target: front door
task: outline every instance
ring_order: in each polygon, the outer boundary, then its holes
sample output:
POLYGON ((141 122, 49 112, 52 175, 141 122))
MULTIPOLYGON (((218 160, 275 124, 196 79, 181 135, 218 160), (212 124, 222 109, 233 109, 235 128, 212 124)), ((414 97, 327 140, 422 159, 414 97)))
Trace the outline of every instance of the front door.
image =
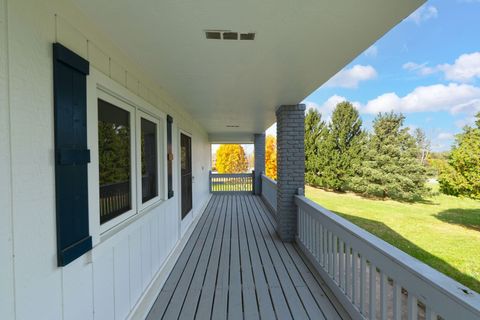
POLYGON ((191 147, 191 137, 181 133, 181 207, 182 219, 191 211, 192 207, 192 170, 191 147))

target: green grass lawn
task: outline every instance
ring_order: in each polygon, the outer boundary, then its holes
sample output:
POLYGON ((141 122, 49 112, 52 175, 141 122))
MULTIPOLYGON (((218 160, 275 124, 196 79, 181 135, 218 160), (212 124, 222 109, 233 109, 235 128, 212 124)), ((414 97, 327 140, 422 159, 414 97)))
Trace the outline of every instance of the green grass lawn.
POLYGON ((422 202, 406 203, 389 200, 371 200, 350 193, 344 194, 330 192, 306 186, 306 196, 326 208, 338 214, 443 273, 474 290, 480 293, 480 201, 453 197, 440 194, 431 197, 422 202))

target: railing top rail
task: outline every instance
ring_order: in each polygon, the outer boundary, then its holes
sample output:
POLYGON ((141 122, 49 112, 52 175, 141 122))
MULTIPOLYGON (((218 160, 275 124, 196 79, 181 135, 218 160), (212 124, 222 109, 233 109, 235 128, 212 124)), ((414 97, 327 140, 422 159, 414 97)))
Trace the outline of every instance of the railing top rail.
MULTIPOLYGON (((421 294, 426 284, 435 290, 425 290, 431 293, 439 293, 437 294, 425 294, 430 303, 434 302, 441 303, 439 294, 457 303, 468 310, 476 316, 480 316, 480 295, 436 270, 377 237, 347 220, 335 214, 303 196, 296 195, 295 202, 299 208, 304 210, 309 214, 327 224, 329 228, 340 236, 349 241, 351 246, 358 249, 377 266, 384 270, 399 281, 405 280, 421 294)), ((451 306, 439 306, 442 308, 448 308, 451 306)))
POLYGON ((264 174, 262 174, 261 177, 263 179, 267 182, 268 182, 275 185, 276 187, 277 183, 277 182, 271 178, 267 176, 264 174))
POLYGON ((253 175, 253 173, 232 173, 228 174, 218 173, 210 173, 210 176, 213 177, 222 177, 229 178, 246 177, 252 177, 253 175))

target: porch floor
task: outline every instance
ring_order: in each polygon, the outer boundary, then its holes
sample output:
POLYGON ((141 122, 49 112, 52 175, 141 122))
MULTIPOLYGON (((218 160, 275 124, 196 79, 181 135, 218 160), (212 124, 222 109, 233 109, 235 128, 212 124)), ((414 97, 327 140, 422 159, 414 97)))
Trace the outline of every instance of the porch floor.
POLYGON ((276 234, 272 217, 259 197, 251 195, 213 195, 193 233, 148 315, 148 320, 167 319, 259 319, 348 319, 347 314, 323 283, 321 279, 294 244, 283 243, 276 234))

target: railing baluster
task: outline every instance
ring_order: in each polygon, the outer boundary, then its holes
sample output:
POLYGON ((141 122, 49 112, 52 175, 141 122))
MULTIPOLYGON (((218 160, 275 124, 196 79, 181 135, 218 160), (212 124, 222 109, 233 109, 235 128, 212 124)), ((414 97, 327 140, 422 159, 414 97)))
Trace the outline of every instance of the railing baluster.
POLYGON ((345 253, 346 257, 346 265, 345 284, 345 294, 349 297, 351 298, 350 290, 351 286, 351 258, 350 247, 348 243, 346 243, 345 253))
POLYGON ((329 258, 328 271, 333 280, 334 279, 333 268, 333 236, 331 231, 328 231, 328 256, 329 258))
POLYGON ((329 257, 328 256, 328 230, 324 225, 323 232, 323 247, 324 261, 324 265, 323 265, 325 270, 328 270, 329 257))
POLYGON ((418 303, 417 299, 413 294, 409 292, 408 295, 408 301, 407 305, 408 315, 408 320, 417 320, 418 318, 418 303))
POLYGON ((358 305, 357 293, 358 289, 358 275, 357 277, 358 271, 358 253, 357 251, 353 249, 352 256, 352 302, 354 305, 358 305))
POLYGON ((394 282, 393 293, 393 316, 394 320, 401 320, 402 300, 402 288, 400 284, 396 281, 394 282))
POLYGON ((372 319, 376 319, 376 269, 375 265, 370 260, 369 276, 370 280, 369 287, 369 318, 372 319))
POLYGON ((345 279, 344 260, 345 257, 344 252, 344 243, 341 239, 339 242, 339 254, 338 252, 339 260, 339 280, 340 288, 344 290, 345 293, 345 279))
POLYGON ((437 315, 428 304, 425 308, 425 319, 428 320, 438 320, 438 316, 437 315))
POLYGON ((365 309, 366 301, 365 297, 366 285, 366 260, 364 255, 362 253, 361 257, 360 274, 360 310, 363 315, 365 315, 365 309))
POLYGON ((323 226, 320 222, 319 224, 319 243, 320 265, 323 266, 324 266, 324 260, 323 243, 324 243, 323 236, 324 231, 323 226))
POLYGON ((383 271, 380 271, 380 306, 381 320, 386 320, 387 318, 387 306, 388 290, 387 292, 388 279, 386 275, 383 271))
POLYGON ((333 276, 334 282, 335 280, 338 285, 337 267, 338 263, 338 242, 337 244, 338 239, 336 235, 333 235, 333 276))

